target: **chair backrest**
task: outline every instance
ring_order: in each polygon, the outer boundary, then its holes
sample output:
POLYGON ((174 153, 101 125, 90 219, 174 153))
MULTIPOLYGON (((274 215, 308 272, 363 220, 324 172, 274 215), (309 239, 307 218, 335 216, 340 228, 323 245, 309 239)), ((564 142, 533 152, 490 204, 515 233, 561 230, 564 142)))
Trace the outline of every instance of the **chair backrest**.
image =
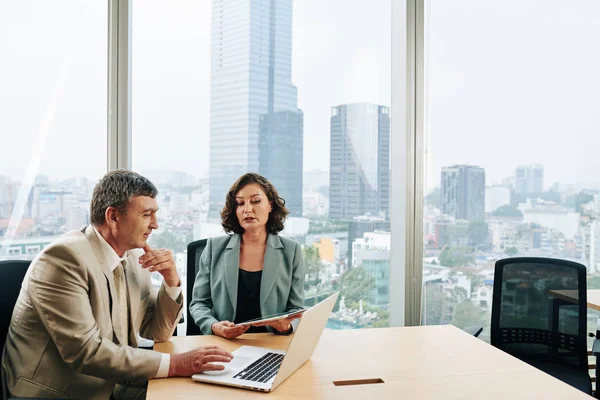
POLYGON ((586 269, 583 265, 569 261, 549 258, 517 257, 497 261, 495 265, 490 344, 518 358, 557 362, 577 366, 587 370, 588 366, 586 334, 587 308, 586 283, 586 269), (578 298, 567 301, 552 295, 551 291, 567 290, 578 298))
POLYGON ((187 260, 186 283, 186 296, 187 300, 186 319, 186 336, 196 335, 200 335, 202 334, 199 328, 196 324, 191 316, 189 309, 189 305, 192 299, 193 287, 194 283, 199 267, 200 258, 207 243, 207 239, 202 239, 190 243, 187 248, 187 260))
POLYGON ((0 354, 2 351, 10 323, 13 310, 21 289, 22 283, 28 268, 31 262, 22 260, 13 260, 9 261, 0 261, 0 280, 3 288, 0 292, 0 354))

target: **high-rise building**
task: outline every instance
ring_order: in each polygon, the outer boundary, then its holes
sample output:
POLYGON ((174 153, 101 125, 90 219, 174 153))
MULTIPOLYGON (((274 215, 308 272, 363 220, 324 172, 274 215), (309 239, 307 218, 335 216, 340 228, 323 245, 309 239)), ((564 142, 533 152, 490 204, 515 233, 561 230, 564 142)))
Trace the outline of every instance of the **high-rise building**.
POLYGON ((517 167, 515 173, 515 193, 520 194, 535 194, 543 192, 543 181, 544 169, 542 165, 538 164, 534 164, 530 165, 526 165, 517 167))
POLYGON ((302 216, 303 210, 302 192, 303 184, 303 115, 301 111, 281 111, 263 115, 260 121, 259 156, 259 173, 267 178, 277 190, 280 197, 284 199, 291 216, 297 217, 302 216))
POLYGON ((330 147, 330 174, 329 217, 339 219, 351 219, 358 216, 369 215, 387 218, 389 213, 390 145, 390 125, 389 108, 381 105, 359 103, 342 105, 332 108, 332 115, 330 121, 331 136, 330 147))
POLYGON ((442 168, 441 183, 442 213, 446 215, 450 215, 456 219, 461 219, 471 221, 483 221, 485 213, 485 172, 483 168, 469 165, 456 165, 442 168))
MULTIPOLYGON (((286 194, 288 205, 299 203, 293 198, 299 195, 301 205, 302 188, 293 185, 301 185, 302 165, 293 164, 293 168, 300 168, 300 179, 279 180, 276 170, 260 167, 260 147, 272 152, 284 152, 291 160, 301 159, 302 148, 281 148, 273 143, 259 143, 263 140, 273 140, 278 143, 302 142, 302 114, 297 107, 297 90, 291 81, 292 67, 292 0, 252 0, 246 3, 235 0, 214 0, 212 9, 210 147, 209 178, 209 190, 210 216, 215 218, 223 205, 227 191, 237 178, 247 172, 261 172, 269 179, 273 176, 273 182, 280 194, 286 194), (261 119, 264 128, 261 136, 261 119), (281 139, 293 135, 293 139, 281 139)), ((269 165, 277 165, 279 161, 266 157, 269 165)), ((298 216, 302 211, 301 207, 291 211, 298 216)))

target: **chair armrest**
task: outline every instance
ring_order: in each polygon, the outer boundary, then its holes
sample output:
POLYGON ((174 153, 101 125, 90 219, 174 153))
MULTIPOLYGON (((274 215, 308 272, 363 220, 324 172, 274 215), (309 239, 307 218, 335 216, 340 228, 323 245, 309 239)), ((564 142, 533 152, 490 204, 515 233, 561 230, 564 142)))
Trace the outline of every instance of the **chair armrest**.
MULTIPOLYGON (((469 326, 464 329, 464 331, 470 334, 475 337, 477 337, 482 333, 483 329, 483 327, 481 326, 469 326)), ((600 346, 599 349, 600 351, 600 346)))
POLYGON ((600 356, 600 340, 598 339, 594 339, 593 345, 592 348, 592 354, 595 356, 600 356))

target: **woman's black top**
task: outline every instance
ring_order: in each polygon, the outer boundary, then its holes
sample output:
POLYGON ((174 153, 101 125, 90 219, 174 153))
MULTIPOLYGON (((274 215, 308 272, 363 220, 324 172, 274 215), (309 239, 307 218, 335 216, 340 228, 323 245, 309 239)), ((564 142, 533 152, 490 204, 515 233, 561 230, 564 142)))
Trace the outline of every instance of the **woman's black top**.
MULTIPOLYGON (((238 290, 236 316, 234 323, 239 323, 262 317, 260 307, 260 291, 262 275, 262 271, 256 271, 250 272, 239 268, 238 285, 238 290)), ((252 326, 248 329, 247 333, 259 333, 268 332, 265 326, 256 327, 252 326)))

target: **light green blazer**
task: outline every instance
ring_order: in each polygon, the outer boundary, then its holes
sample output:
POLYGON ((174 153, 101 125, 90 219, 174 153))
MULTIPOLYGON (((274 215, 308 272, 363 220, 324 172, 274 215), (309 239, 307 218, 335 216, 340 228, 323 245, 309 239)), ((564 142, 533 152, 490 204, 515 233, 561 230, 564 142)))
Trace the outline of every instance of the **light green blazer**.
MULTIPOLYGON (((193 297, 189 306, 191 315, 203 334, 212 334, 211 325, 217 322, 225 320, 234 321, 236 315, 241 235, 236 234, 229 236, 225 236, 208 239, 207 245, 201 256, 199 268, 193 288, 193 297)), ((260 308, 263 316, 302 308, 304 299, 304 269, 300 244, 292 240, 269 233, 264 258, 263 271, 260 290, 260 308)))

